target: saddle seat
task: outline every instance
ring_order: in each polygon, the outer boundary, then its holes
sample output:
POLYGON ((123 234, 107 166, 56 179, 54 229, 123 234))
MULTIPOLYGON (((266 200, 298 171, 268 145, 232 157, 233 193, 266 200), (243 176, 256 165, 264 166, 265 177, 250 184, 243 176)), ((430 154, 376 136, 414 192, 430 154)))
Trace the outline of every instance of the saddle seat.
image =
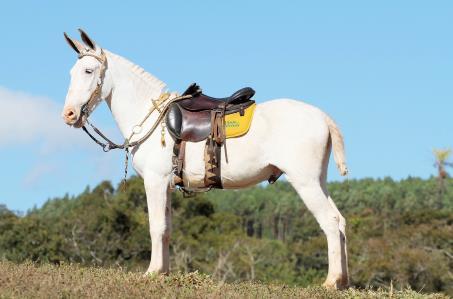
POLYGON ((224 119, 226 115, 239 112, 241 116, 244 115, 244 111, 256 102, 250 98, 256 93, 252 88, 248 87, 240 89, 229 97, 223 98, 215 98, 203 94, 200 87, 194 82, 182 95, 191 95, 190 98, 180 100, 171 104, 166 115, 166 126, 171 135, 177 140, 193 142, 198 142, 207 139, 213 131, 220 131, 220 135, 224 134, 224 119), (223 118, 223 127, 219 124, 223 118))
POLYGON ((180 106, 188 110, 193 111, 209 110, 221 108, 225 107, 227 111, 232 108, 236 105, 249 102, 255 93, 255 92, 252 88, 248 87, 243 88, 237 91, 228 97, 222 98, 216 98, 208 96, 202 93, 201 88, 194 82, 182 95, 192 95, 192 98, 182 100, 178 102, 180 106))

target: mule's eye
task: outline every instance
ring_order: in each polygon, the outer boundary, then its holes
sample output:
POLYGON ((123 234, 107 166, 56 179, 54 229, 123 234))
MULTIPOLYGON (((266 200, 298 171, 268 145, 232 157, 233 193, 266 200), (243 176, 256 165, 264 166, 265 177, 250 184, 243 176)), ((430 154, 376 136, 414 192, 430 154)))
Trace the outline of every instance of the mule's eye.
POLYGON ((85 73, 90 74, 94 71, 91 69, 87 69, 86 68, 85 73))

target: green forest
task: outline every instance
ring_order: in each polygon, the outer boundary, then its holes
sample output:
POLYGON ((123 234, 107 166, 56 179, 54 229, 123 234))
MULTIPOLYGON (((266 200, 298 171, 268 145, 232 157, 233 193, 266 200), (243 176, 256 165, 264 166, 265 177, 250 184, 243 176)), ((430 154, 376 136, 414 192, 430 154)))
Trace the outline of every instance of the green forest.
MULTIPOLYGON (((327 273, 327 246, 324 233, 288 183, 283 180, 273 185, 263 185, 239 191, 216 190, 185 199, 179 191, 172 194, 173 230, 171 241, 171 268, 173 272, 198 272, 208 274, 214 279, 230 282, 248 280, 284 283, 290 285, 305 286, 322 283, 327 273)), ((347 220, 350 277, 352 286, 359 288, 387 288, 404 289, 408 287, 421 292, 443 292, 453 296, 453 179, 447 177, 441 180, 437 178, 423 179, 409 177, 398 182, 390 178, 351 180, 329 183, 329 190, 338 207, 347 220)), ((66 196, 49 200, 41 208, 35 208, 22 215, 0 205, 0 259, 20 263, 26 261, 57 264, 74 263, 90 266, 119 267, 133 271, 146 271, 151 254, 146 199, 142 179, 131 176, 125 190, 106 181, 93 188, 88 188, 78 196, 66 196)))

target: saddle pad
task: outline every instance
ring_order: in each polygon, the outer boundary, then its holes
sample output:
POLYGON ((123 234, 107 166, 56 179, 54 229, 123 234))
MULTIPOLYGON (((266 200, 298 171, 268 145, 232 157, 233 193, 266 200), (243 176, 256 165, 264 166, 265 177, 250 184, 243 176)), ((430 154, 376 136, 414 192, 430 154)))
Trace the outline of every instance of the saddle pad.
POLYGON ((226 138, 231 138, 238 137, 242 136, 246 134, 250 128, 256 106, 255 103, 248 107, 244 111, 244 115, 241 116, 239 112, 234 113, 225 115, 225 130, 226 138))

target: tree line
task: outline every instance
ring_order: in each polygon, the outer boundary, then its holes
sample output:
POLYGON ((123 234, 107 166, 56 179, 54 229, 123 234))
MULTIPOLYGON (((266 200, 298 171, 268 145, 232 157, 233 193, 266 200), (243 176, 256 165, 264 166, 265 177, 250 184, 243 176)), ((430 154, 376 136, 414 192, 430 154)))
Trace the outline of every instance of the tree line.
MULTIPOLYGON (((323 282, 327 271, 327 244, 324 236, 315 220, 289 184, 283 180, 273 185, 255 187, 239 191, 217 190, 191 198, 184 198, 178 191, 172 195, 173 229, 171 240, 171 270, 184 272, 199 271, 224 281, 255 280, 304 286, 323 282)), ((351 282, 356 287, 410 287, 424 292, 441 291, 453 295, 453 180, 446 176, 440 187, 438 178, 422 179, 410 177, 397 182, 389 178, 352 180, 330 183, 329 190, 339 209, 346 218, 351 282)), ((33 209, 21 216, 0 205, 0 258, 17 262, 31 260, 40 263, 76 263, 100 266, 119 266, 135 271, 143 271, 147 268, 151 252, 145 192, 141 178, 133 177, 128 180, 126 191, 106 181, 75 196, 65 196, 48 200, 42 207, 33 209)))

